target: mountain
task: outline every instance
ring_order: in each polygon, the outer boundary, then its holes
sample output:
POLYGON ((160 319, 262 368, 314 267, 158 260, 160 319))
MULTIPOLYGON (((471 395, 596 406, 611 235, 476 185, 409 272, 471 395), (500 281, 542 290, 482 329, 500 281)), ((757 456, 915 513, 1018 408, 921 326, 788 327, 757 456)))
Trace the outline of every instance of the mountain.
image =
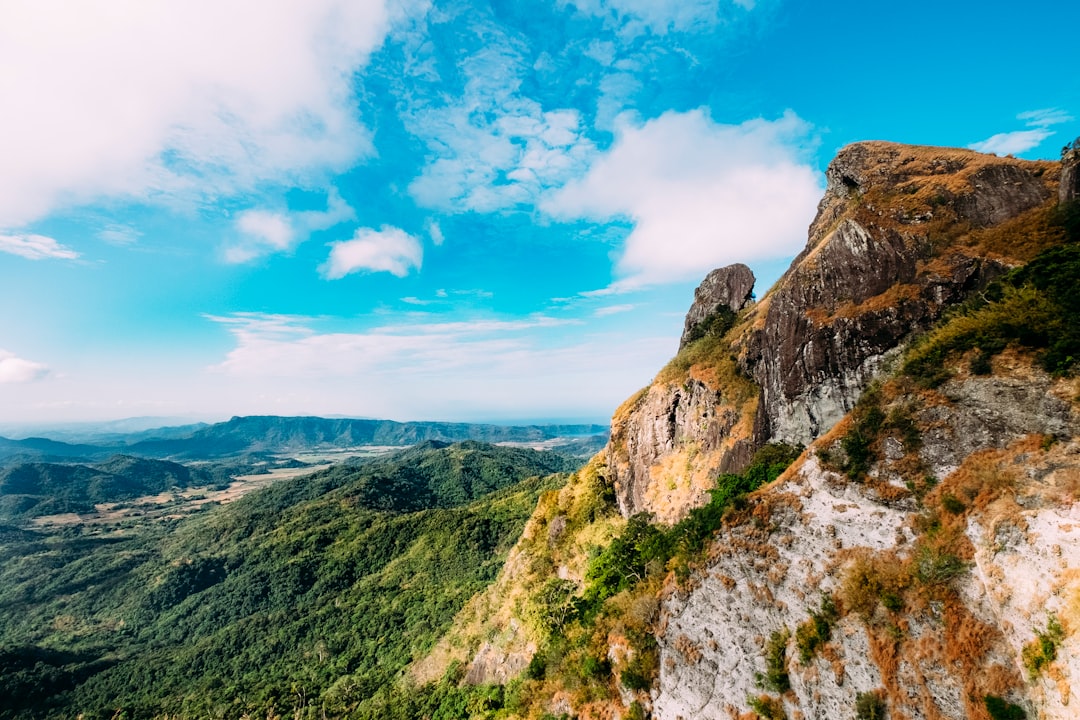
POLYGON ((364 446, 406 446, 430 440, 457 442, 468 440, 492 443, 537 443, 564 437, 571 446, 589 437, 607 433, 607 426, 591 424, 508 426, 485 424, 431 422, 402 422, 366 419, 334 419, 308 417, 248 416, 210 425, 194 425, 181 428, 163 428, 126 435, 113 435, 111 441, 94 444, 72 444, 43 438, 9 439, 0 437, 0 459, 51 461, 76 460, 87 461, 100 460, 118 452, 145 457, 169 458, 179 460, 203 460, 245 456, 349 449, 364 446))
POLYGON ((400 706, 448 708, 505 689, 505 716, 601 718, 1066 718, 1075 716, 1080 670, 1080 391, 1075 371, 1080 358, 1080 207, 1076 203, 1079 148, 1068 147, 1061 163, 1000 158, 963 150, 867 142, 843 148, 827 171, 828 185, 803 251, 773 288, 755 303, 749 268, 734 266, 712 272, 695 295, 677 356, 614 414, 609 446, 536 509, 498 579, 469 605, 431 655, 411 668, 411 683, 388 693, 381 711, 390 718, 400 706))
POLYGON ((205 458, 243 454, 295 452, 309 450, 354 447, 368 445, 403 446, 430 440, 453 442, 472 440, 492 443, 513 441, 517 442, 540 441, 562 436, 599 434, 607 431, 603 425, 560 425, 516 427, 463 423, 417 422, 400 423, 386 420, 354 419, 331 419, 312 417, 240 416, 198 430, 186 438, 167 440, 145 440, 131 445, 131 451, 137 454, 205 458))
POLYGON ((551 453, 473 443, 449 444, 432 441, 399 453, 280 482, 193 520, 110 532, 75 528, 59 536, 25 531, 0 534, 0 717, 196 717, 276 714, 274 708, 298 717, 341 716, 386 685, 445 630, 460 607, 494 577, 542 492, 559 486, 574 463, 551 453))
POLYGON ((90 465, 33 462, 16 464, 0 469, 0 518, 31 517, 50 514, 92 512, 96 504, 114 502, 165 492, 171 489, 212 483, 214 479, 209 471, 191 468, 172 462, 117 455, 106 461, 90 465))

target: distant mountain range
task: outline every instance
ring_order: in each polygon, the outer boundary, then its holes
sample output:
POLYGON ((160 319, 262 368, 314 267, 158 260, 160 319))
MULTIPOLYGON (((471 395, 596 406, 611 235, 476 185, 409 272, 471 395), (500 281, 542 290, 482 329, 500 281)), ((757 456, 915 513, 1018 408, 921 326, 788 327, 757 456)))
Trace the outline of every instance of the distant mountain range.
POLYGON ((432 422, 401 422, 372 419, 334 419, 311 417, 250 416, 233 418, 226 422, 112 435, 111 440, 89 444, 72 444, 44 438, 9 439, 0 437, 0 460, 72 462, 103 459, 119 452, 144 457, 190 460, 341 449, 364 446, 406 446, 429 440, 456 442, 471 440, 491 443, 510 442, 540 442, 562 437, 583 437, 606 434, 608 427, 597 424, 506 426, 486 424, 432 422))

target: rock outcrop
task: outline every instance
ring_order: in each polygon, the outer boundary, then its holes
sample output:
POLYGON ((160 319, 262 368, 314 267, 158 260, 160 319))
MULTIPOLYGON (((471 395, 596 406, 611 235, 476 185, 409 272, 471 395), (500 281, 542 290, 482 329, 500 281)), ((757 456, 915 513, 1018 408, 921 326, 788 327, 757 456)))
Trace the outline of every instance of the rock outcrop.
POLYGON ((975 293, 1008 269, 1029 259, 1027 250, 1000 244, 1001 229, 1056 202, 1060 164, 1004 158, 963 150, 867 142, 844 147, 827 170, 827 188, 809 232, 808 244, 776 286, 758 303, 745 307, 752 276, 737 265, 712 272, 699 290, 686 322, 680 354, 629 411, 616 417, 607 461, 623 513, 652 512, 663 521, 675 521, 707 498, 708 476, 740 470, 762 443, 773 441, 805 446, 849 413, 864 388, 888 366, 910 337, 936 323, 945 310, 975 293), (717 306, 742 310, 741 320, 728 336, 728 354, 737 357, 737 368, 722 367, 724 348, 716 348, 705 358, 696 357, 693 343, 685 344, 693 328, 717 306), (752 380, 760 394, 757 402, 745 402, 746 380, 752 380))
POLYGON ((694 300, 685 318, 684 329, 679 346, 681 350, 689 342, 698 326, 723 307, 737 314, 752 301, 755 277, 750 268, 743 264, 739 263, 712 270, 695 291, 694 300))
POLYGON ((1059 193, 1059 202, 1064 203, 1080 199, 1080 137, 1072 143, 1063 149, 1061 161, 1062 165, 1059 193))
POLYGON ((944 310, 984 286, 1010 266, 1010 257, 990 256, 960 240, 1046 203, 1053 196, 1053 176, 1046 164, 997 158, 966 151, 860 142, 841 151, 827 171, 828 187, 811 228, 808 245, 769 297, 761 326, 749 335, 740 363, 762 388, 761 437, 804 445, 832 426, 849 411, 863 389, 907 338, 938 320, 944 310))

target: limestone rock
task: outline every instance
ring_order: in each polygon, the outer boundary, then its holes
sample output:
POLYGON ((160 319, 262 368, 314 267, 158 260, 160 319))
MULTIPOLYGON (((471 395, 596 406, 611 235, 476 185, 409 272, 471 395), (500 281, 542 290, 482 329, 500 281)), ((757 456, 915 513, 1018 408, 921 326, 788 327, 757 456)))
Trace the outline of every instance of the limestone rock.
POLYGON ((712 270, 694 292, 694 300, 685 318, 684 329, 680 342, 680 349, 686 345, 694 328, 723 306, 736 313, 748 305, 752 299, 755 277, 750 268, 743 264, 739 263, 712 270))
POLYGON ((1054 181, 1045 164, 983 155, 968 151, 874 143, 857 143, 842 150, 827 170, 828 187, 811 228, 807 247, 761 305, 764 318, 742 347, 741 368, 762 386, 759 437, 804 445, 830 428, 852 408, 862 390, 913 332, 930 327, 947 308, 977 291, 1008 268, 1008 264, 937 239, 962 233, 966 228, 992 226, 1049 201, 1054 181))
POLYGON ((1059 202, 1063 203, 1080 199, 1080 138, 1063 149, 1061 161, 1062 166, 1059 190, 1059 202))

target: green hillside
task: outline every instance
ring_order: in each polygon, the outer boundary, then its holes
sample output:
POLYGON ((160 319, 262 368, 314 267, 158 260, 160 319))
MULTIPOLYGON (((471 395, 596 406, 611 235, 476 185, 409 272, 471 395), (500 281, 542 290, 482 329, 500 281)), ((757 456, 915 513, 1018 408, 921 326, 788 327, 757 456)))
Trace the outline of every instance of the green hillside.
POLYGON ((94 532, 77 527, 52 535, 9 528, 0 535, 0 695, 6 699, 0 718, 61 717, 152 717, 236 717, 274 713, 304 717, 338 716, 356 708, 432 645, 467 599, 493 579, 542 491, 559 483, 572 462, 554 454, 474 444, 427 443, 399 454, 277 484, 206 515, 185 521, 161 522, 128 531, 94 532))

